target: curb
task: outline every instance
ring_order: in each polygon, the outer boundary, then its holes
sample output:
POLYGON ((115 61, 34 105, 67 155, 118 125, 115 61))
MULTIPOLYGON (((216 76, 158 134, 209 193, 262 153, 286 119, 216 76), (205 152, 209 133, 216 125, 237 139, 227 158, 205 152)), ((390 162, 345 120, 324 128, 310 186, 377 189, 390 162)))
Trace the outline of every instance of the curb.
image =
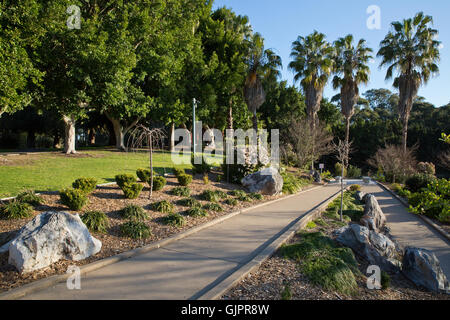
MULTIPOLYGON (((113 256, 90 263, 80 267, 80 272, 82 276, 88 273, 104 267, 148 252, 162 247, 196 233, 202 230, 222 222, 242 213, 267 205, 296 196, 303 193, 304 193, 324 187, 322 186, 317 186, 299 192, 295 194, 290 195, 266 202, 250 207, 235 211, 206 223, 177 234, 167 238, 142 247, 113 256)), ((2 293, 0 293, 0 300, 14 300, 25 296, 29 294, 52 286, 58 283, 66 281, 72 274, 63 274, 61 275, 54 275, 10 290, 2 293)))
MULTIPOLYGON (((448 241, 450 242, 450 235, 443 229, 426 216, 410 213, 409 211, 407 212, 419 218, 422 220, 432 228, 436 231, 448 241)), ((391 194, 403 205, 407 208, 409 208, 409 204, 402 198, 389 188, 383 184, 377 181, 376 182, 377 184, 385 190, 389 192, 391 194)))
MULTIPOLYGON (((197 294, 191 297, 189 300, 215 300, 219 299, 231 288, 253 271, 260 267, 260 265, 270 257, 283 244, 298 232, 298 230, 304 229, 308 223, 321 215, 321 214, 332 201, 339 197, 341 191, 339 191, 299 217, 274 236, 270 243, 265 246, 261 251, 255 254, 245 262, 239 265, 226 274, 225 276, 210 285, 210 288, 207 287, 197 294)), ((344 191, 348 190, 349 186, 343 189, 344 191)))

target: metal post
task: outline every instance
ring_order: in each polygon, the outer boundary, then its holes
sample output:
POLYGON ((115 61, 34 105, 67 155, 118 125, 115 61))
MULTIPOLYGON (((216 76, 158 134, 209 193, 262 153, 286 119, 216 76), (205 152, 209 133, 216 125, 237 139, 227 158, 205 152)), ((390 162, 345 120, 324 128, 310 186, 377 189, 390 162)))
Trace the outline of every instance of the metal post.
POLYGON ((196 124, 195 126, 196 120, 195 110, 196 108, 196 100, 197 99, 193 98, 193 132, 192 137, 193 149, 193 153, 195 157, 196 143, 196 129, 195 131, 196 124))

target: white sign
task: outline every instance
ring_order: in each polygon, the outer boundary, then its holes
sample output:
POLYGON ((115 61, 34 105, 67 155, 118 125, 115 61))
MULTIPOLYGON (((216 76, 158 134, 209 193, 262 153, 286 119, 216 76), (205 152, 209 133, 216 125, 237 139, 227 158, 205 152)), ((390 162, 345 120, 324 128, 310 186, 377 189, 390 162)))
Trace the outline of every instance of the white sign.
POLYGON ((324 164, 319 164, 319 168, 322 169, 324 169, 324 164))

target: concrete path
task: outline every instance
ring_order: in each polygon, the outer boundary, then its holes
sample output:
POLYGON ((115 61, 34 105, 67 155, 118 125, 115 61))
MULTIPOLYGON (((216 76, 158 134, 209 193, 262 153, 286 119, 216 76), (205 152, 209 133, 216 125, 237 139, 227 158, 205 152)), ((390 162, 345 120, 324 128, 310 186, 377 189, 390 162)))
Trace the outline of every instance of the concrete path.
POLYGON ((418 217, 408 212, 404 205, 403 205, 387 191, 376 185, 371 185, 367 186, 363 186, 362 191, 375 195, 383 212, 385 213, 388 223, 388 225, 391 229, 391 233, 399 243, 405 246, 413 246, 428 249, 434 252, 439 260, 442 268, 448 279, 450 279, 450 243, 442 236, 430 226, 418 217))
POLYGON ((308 191, 286 199, 245 212, 204 230, 161 248, 121 262, 99 269, 88 274, 81 279, 81 290, 68 290, 65 282, 52 287, 26 296, 23 299, 194 299, 204 294, 215 284, 219 283, 224 279, 251 260, 300 217, 339 191, 339 185, 333 185, 308 191))

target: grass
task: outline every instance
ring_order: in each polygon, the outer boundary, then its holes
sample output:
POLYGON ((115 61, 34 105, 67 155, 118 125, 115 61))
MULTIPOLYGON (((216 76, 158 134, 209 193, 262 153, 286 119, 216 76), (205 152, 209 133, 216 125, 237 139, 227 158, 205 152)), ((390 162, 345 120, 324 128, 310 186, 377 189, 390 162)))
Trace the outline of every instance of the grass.
MULTIPOLYGON (((364 210, 364 205, 354 198, 355 192, 346 191, 344 192, 343 205, 343 215, 348 217, 352 220, 350 221, 359 222, 363 214, 364 210)), ((326 217, 334 219, 340 219, 340 205, 341 197, 338 197, 329 205, 325 213, 324 213, 326 217)))
POLYGON ((109 225, 108 219, 105 213, 104 213, 100 211, 91 211, 85 213, 81 215, 81 219, 86 226, 87 226, 90 231, 104 233, 106 232, 109 225))
MULTIPOLYGON (((18 165, 8 165, 0 166, 0 197, 4 197, 15 196, 23 190, 27 189, 39 191, 54 191, 73 186, 72 182, 78 178, 88 176, 96 179, 100 183, 114 182, 115 175, 123 173, 127 173, 135 175, 136 169, 144 167, 148 167, 148 155, 145 153, 135 153, 131 152, 127 153, 113 151, 102 149, 81 151, 82 156, 68 157, 61 153, 48 153, 29 155, 24 155, 11 157, 12 161, 18 159, 18 165)), ((155 152, 153 158, 155 171, 162 174, 171 172, 174 165, 171 159, 171 154, 166 152, 155 152)), ((190 157, 186 157, 189 164, 181 166, 184 168, 191 168, 190 161, 190 157)))

